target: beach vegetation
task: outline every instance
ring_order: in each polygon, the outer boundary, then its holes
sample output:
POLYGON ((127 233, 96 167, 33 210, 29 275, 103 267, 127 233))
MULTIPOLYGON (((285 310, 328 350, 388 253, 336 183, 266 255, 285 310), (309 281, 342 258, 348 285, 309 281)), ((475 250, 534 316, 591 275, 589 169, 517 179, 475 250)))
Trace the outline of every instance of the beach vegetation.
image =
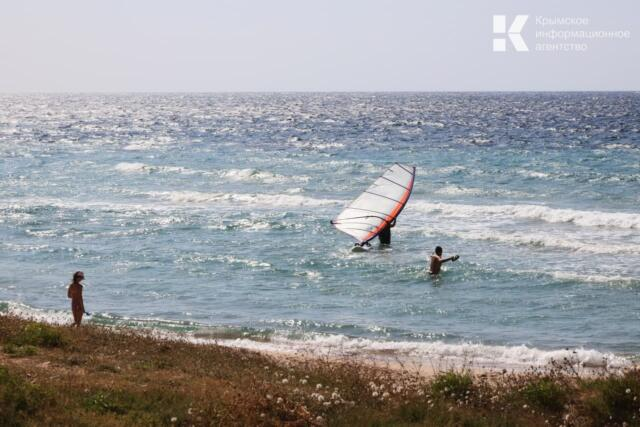
POLYGON ((585 379, 583 385, 587 395, 584 403, 585 407, 585 412, 589 417, 602 425, 609 424, 621 424, 630 420, 637 420, 634 425, 640 425, 640 370, 631 370, 621 375, 608 375, 585 379))
POLYGON ((473 380, 470 373, 466 371, 457 372, 452 370, 436 375, 432 383, 431 387, 434 393, 442 397, 462 397, 467 395, 472 390, 473 384, 473 380))
POLYGON ((20 346, 12 343, 8 343, 3 346, 3 351, 7 354, 13 357, 26 357, 35 355, 37 352, 37 347, 30 345, 24 345, 20 346))
POLYGON ((543 410, 554 412, 561 412, 568 400, 569 392, 565 387, 557 382, 553 378, 547 377, 540 378, 531 378, 523 387, 522 392, 523 400, 533 407, 543 410))
POLYGON ((27 381, 21 376, 13 373, 6 367, 0 365, 0 418, 2 426, 18 426, 22 424, 44 406, 46 395, 42 391, 39 386, 34 385, 27 381))
POLYGON ((38 324, 10 316, 0 316, 0 344, 4 350, 0 355, 0 413, 3 426, 33 425, 178 426, 238 425, 363 426, 596 426, 638 426, 640 414, 640 372, 633 366, 615 370, 597 369, 578 371, 575 365, 559 364, 527 371, 479 371, 472 368, 439 372, 433 368, 382 365, 374 361, 301 354, 290 357, 271 355, 213 345, 164 340, 142 330, 118 329, 88 325, 78 328, 38 324), (12 357, 11 353, 34 351, 29 358, 12 357))
POLYGON ((7 341, 11 344, 18 346, 51 347, 61 347, 64 343, 63 335, 60 329, 43 323, 29 322, 20 329, 7 341))

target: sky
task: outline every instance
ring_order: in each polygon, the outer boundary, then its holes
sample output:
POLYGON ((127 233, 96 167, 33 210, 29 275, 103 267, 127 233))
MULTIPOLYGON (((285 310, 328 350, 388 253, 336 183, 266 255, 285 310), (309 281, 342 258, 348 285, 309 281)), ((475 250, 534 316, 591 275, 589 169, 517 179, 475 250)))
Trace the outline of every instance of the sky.
POLYGON ((636 0, 518 0, 242 0, 130 1, 66 0, 49 1, 25 0, 4 3, 0 15, 0 92, 195 92, 278 91, 477 91, 640 90, 640 3, 636 0), (493 15, 504 15, 508 27, 517 14, 529 16, 521 34, 529 50, 518 53, 507 36, 493 33, 493 15), (535 35, 539 30, 628 32, 628 37, 608 39, 542 40, 535 35), (573 23, 539 25, 538 18, 573 18, 573 23), (506 52, 492 52, 493 38, 505 38, 506 52), (554 44, 551 51, 536 50, 541 43, 554 44), (581 50, 566 50, 565 43, 577 44, 581 50))

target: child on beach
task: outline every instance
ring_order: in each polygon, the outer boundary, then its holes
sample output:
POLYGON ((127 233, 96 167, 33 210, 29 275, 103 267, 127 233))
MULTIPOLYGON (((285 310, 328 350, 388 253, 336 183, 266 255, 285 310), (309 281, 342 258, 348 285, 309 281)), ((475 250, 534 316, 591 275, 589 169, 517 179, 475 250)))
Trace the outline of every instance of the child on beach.
POLYGON ((81 323, 83 315, 86 313, 84 307, 82 291, 83 291, 83 286, 80 282, 84 279, 84 273, 80 271, 74 273, 72 282, 69 286, 68 291, 68 296, 71 300, 71 306, 74 319, 74 326, 79 327, 81 323))

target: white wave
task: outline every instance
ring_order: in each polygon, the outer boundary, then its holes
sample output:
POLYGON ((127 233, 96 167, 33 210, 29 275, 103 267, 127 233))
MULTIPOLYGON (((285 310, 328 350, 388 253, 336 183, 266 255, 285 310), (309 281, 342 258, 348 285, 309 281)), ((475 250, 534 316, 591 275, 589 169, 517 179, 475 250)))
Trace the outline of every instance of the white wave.
POLYGON ((190 174, 203 173, 186 168, 174 166, 160 166, 148 165, 143 163, 133 162, 122 162, 117 164, 114 168, 117 171, 123 173, 173 173, 190 174))
POLYGON ((48 251, 52 251, 49 245, 45 245, 41 244, 37 245, 23 244, 18 244, 5 242, 1 242, 0 245, 1 246, 6 248, 13 252, 33 252, 48 251))
POLYGON ((254 206, 275 207, 319 207, 339 205, 347 202, 343 200, 320 199, 294 194, 256 194, 234 193, 208 193, 191 191, 159 192, 140 193, 131 191, 126 193, 131 197, 136 196, 141 198, 138 202, 100 201, 87 200, 82 202, 43 197, 34 197, 4 200, 0 201, 0 210, 28 210, 36 208, 43 208, 93 210, 108 212, 130 217, 136 217, 153 213, 167 215, 173 212, 188 209, 208 209, 211 204, 230 206, 241 204, 254 206), (166 203, 157 203, 157 199, 166 203))
POLYGON ((587 252, 599 254, 640 254, 640 245, 618 243, 620 244, 591 243, 578 240, 567 239, 539 232, 532 234, 521 232, 502 232, 495 229, 485 229, 481 230, 449 231, 444 231, 445 234, 457 237, 462 239, 485 240, 499 242, 514 245, 521 245, 563 249, 580 252, 587 252))
POLYGON ((273 227, 268 221, 262 220, 242 219, 237 221, 231 222, 225 222, 221 221, 216 224, 209 225, 205 228, 216 230, 223 230, 239 229, 245 231, 258 231, 270 229, 273 227))
POLYGON ((229 181, 258 181, 270 184, 271 183, 278 183, 295 181, 298 182, 308 182, 310 177, 304 176, 286 176, 268 171, 264 171, 248 168, 246 169, 235 169, 223 170, 218 173, 220 177, 229 181))
POLYGON ((475 188, 466 188, 458 186, 452 185, 440 187, 435 190, 435 194, 456 196, 459 195, 478 195, 485 194, 483 190, 475 188))
POLYGON ((157 137, 157 138, 145 140, 133 140, 123 147, 123 150, 130 151, 142 151, 157 148, 163 147, 171 144, 176 141, 169 137, 157 137))
POLYGON ((385 360, 403 360, 423 363, 427 366, 462 366, 471 364, 477 367, 494 367, 527 368, 532 366, 543 367, 554 361, 562 362, 566 360, 575 365, 580 365, 589 367, 604 366, 611 368, 619 368, 631 365, 629 360, 611 353, 604 353, 596 350, 580 348, 556 350, 543 350, 522 345, 514 346, 494 346, 477 343, 446 343, 441 341, 427 342, 381 341, 359 338, 352 338, 342 335, 330 335, 308 334, 306 339, 294 340, 280 334, 276 334, 267 342, 259 342, 247 339, 215 340, 218 344, 233 347, 261 351, 292 354, 308 354, 316 356, 354 356, 365 360, 382 356, 385 360))
POLYGON ((171 191, 167 192, 150 192, 146 194, 152 197, 174 203, 185 204, 191 203, 198 204, 220 203, 260 205, 271 207, 314 207, 329 206, 344 203, 343 201, 330 199, 320 199, 294 194, 258 194, 236 193, 209 193, 193 191, 171 191))
POLYGON ((14 223, 23 223, 32 219, 33 215, 23 212, 2 212, 2 216, 0 218, 0 224, 7 222, 14 223))
POLYGON ((197 253, 195 254, 186 255, 180 258, 180 263, 191 264, 199 264, 213 262, 218 262, 233 265, 242 265, 253 268, 270 268, 272 265, 266 262, 253 259, 242 258, 231 255, 217 255, 215 256, 197 253))
POLYGON ((460 172, 467 170, 467 167, 460 165, 450 165, 452 166, 447 166, 439 168, 433 169, 432 171, 433 173, 444 174, 448 174, 460 172))
POLYGON ((560 280, 578 281, 581 282, 591 283, 612 284, 612 283, 624 285, 632 285, 635 283, 640 283, 640 278, 616 275, 588 274, 584 274, 572 272, 554 271, 548 273, 554 278, 560 280))
POLYGON ((325 142, 307 141, 303 141, 297 140, 299 141, 291 141, 293 146, 303 149, 312 150, 323 150, 340 148, 344 148, 345 145, 343 143, 333 142, 325 142))
POLYGON ((555 271, 525 270, 518 270, 506 269, 505 271, 510 273, 549 277, 555 280, 564 281, 572 281, 585 283, 602 284, 612 285, 631 286, 635 284, 640 284, 640 277, 623 276, 616 274, 602 274, 581 272, 583 273, 568 271, 555 271))
POLYGON ((299 271, 294 273, 296 276, 303 277, 309 280, 313 281, 317 281, 322 280, 323 276, 320 271, 312 270, 306 270, 302 271, 299 271))
MULTIPOLYGON (((151 212, 160 213, 166 213, 168 207, 136 203, 131 203, 94 201, 88 200, 80 202, 70 200, 44 197, 29 197, 27 198, 12 199, 4 201, 0 201, 0 209, 25 210, 38 208, 74 209, 87 210, 87 209, 112 212, 117 212, 124 215, 133 217, 151 212)), ((130 191, 130 195, 137 195, 139 194, 130 191)))
POLYGON ((553 208, 547 206, 526 204, 518 205, 475 205, 440 203, 433 203, 420 200, 415 200, 408 204, 408 208, 428 213, 437 212, 449 215, 465 217, 478 216, 486 217, 493 216, 506 216, 521 219, 527 219, 540 220, 552 223, 572 223, 579 226, 624 228, 629 229, 640 229, 640 214, 616 212, 587 211, 553 208))
POLYGON ((530 170, 523 169, 522 169, 515 170, 516 173, 523 176, 533 178, 543 178, 541 179, 547 178, 550 176, 548 173, 530 170))
MULTIPOLYGON (((256 341, 244 338, 230 339, 205 338, 200 334, 181 334, 152 328, 152 332, 157 338, 208 344, 214 344, 257 351, 292 355, 329 356, 334 357, 347 356, 359 358, 363 360, 385 360, 390 362, 407 361, 438 367, 473 366, 477 367, 525 369, 531 367, 543 367, 554 361, 561 362, 566 361, 578 366, 593 367, 604 367, 615 369, 631 366, 632 362, 626 358, 613 353, 581 348, 546 350, 520 345, 512 346, 490 345, 469 342, 447 343, 441 341, 421 342, 397 341, 383 341, 361 338, 353 338, 338 334, 327 334, 307 333, 300 339, 291 339, 286 332, 274 333, 268 341, 256 341)), ((5 313, 23 318, 55 324, 68 324, 72 322, 71 314, 67 312, 36 309, 19 303, 8 302, 5 313)), ((155 319, 134 319, 113 317, 102 313, 102 317, 126 324, 137 324, 148 327, 160 323, 168 326, 185 323, 155 319)))
POLYGON ((521 192, 502 189, 491 189, 469 188, 456 185, 450 185, 439 187, 433 193, 446 196, 497 196, 520 197, 531 197, 531 194, 521 192))
POLYGON ((69 324, 73 322, 73 318, 70 311, 56 311, 39 309, 28 306, 27 305, 15 302, 7 302, 7 307, 6 314, 25 319, 52 324, 61 325, 69 324))
POLYGON ((606 144, 604 147, 608 149, 633 149, 638 148, 638 147, 631 144, 619 143, 612 143, 610 144, 606 144))
POLYGON ((224 256, 220 255, 212 258, 213 259, 224 263, 231 264, 238 264, 245 265, 252 268, 267 268, 271 267, 271 264, 261 261, 250 259, 239 258, 232 256, 228 255, 224 256))
POLYGON ((216 176, 223 180, 231 182, 260 182, 269 184, 289 182, 308 182, 310 178, 308 176, 300 175, 286 176, 272 172, 259 170, 250 168, 221 170, 214 172, 196 170, 178 166, 171 166, 153 165, 137 162, 122 162, 117 164, 114 168, 117 172, 128 174, 172 173, 191 175, 195 174, 216 176))

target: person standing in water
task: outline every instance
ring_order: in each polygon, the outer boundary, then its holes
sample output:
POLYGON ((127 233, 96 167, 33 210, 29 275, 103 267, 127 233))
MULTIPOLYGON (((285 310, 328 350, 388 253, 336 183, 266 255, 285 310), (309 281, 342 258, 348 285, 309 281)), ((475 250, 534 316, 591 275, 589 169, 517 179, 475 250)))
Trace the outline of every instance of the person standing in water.
POLYGON ((390 245, 391 241, 391 228, 395 226, 396 222, 395 218, 392 222, 388 223, 387 224, 383 230, 378 234, 378 239, 379 237, 380 244, 386 245, 390 245))
POLYGON ((74 319, 74 326, 79 327, 81 323, 83 315, 87 314, 84 307, 83 298, 83 286, 80 282, 84 279, 84 273, 80 271, 74 273, 72 282, 68 288, 68 296, 71 300, 71 306, 74 319))
POLYGON ((447 258, 442 258, 443 249, 439 245, 435 249, 435 253, 431 255, 430 262, 430 267, 429 272, 431 275, 435 275, 439 273, 441 269, 441 265, 446 262, 452 261, 453 262, 459 259, 459 255, 455 255, 451 257, 447 258))

